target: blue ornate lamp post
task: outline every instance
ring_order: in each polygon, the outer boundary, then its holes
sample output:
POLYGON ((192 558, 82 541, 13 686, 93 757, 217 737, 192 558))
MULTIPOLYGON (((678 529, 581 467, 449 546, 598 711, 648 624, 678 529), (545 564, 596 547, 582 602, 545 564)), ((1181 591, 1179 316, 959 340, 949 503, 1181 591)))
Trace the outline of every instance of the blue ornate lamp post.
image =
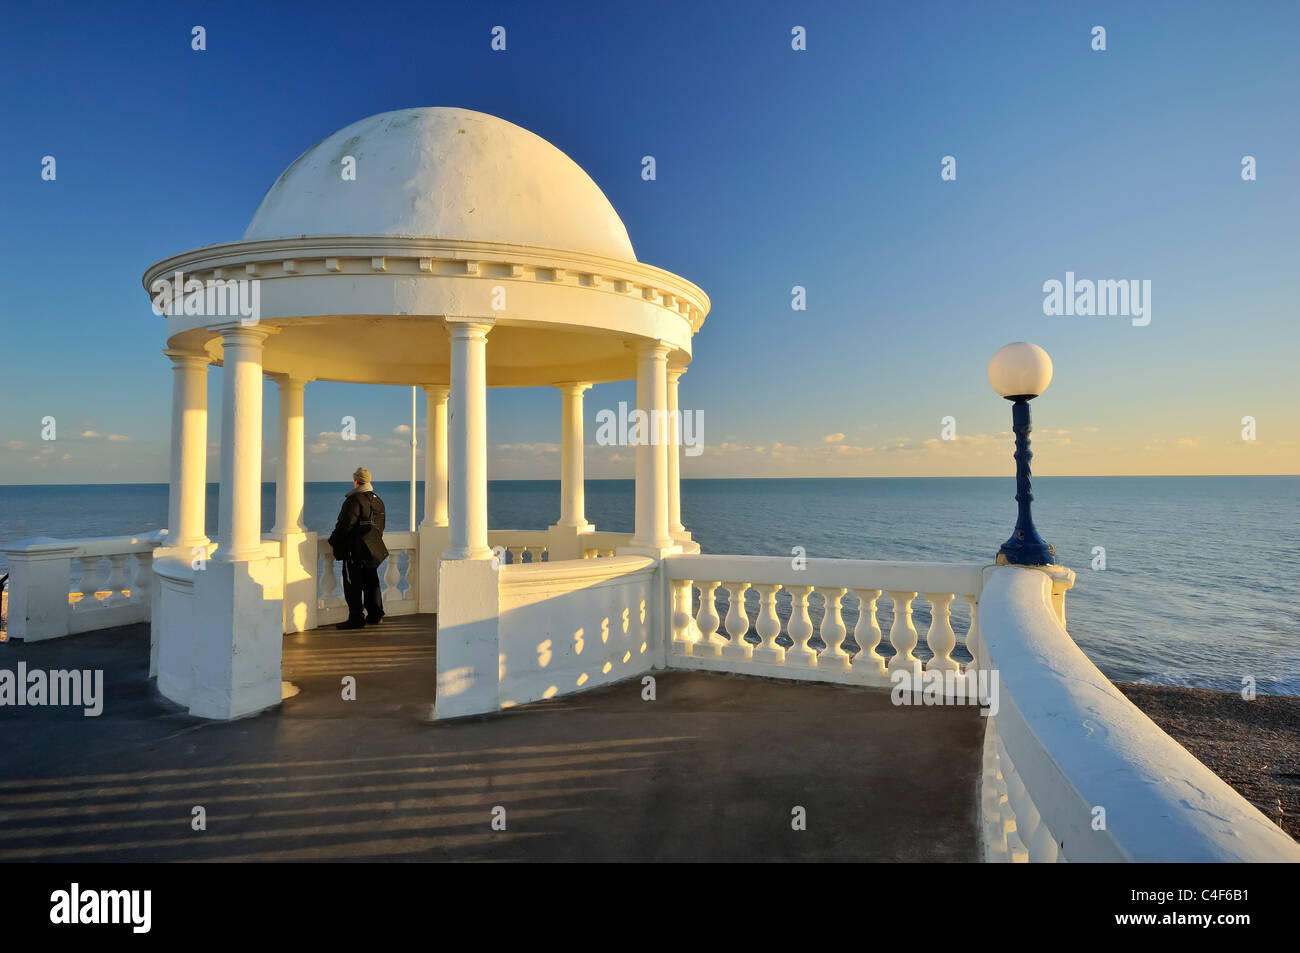
POLYGON ((1016 465, 1018 519, 1012 535, 999 550, 997 563, 1031 566, 1048 565, 1056 562, 1053 548, 1041 538, 1032 520, 1031 507, 1032 502, 1030 461, 1032 457, 1029 436, 1031 430, 1029 401, 1046 391, 1052 377, 1052 361, 1044 349, 1032 343, 1016 342, 1005 346, 997 351, 990 362, 988 372, 990 384, 999 395, 1013 402, 1013 429, 1016 439, 1016 465))

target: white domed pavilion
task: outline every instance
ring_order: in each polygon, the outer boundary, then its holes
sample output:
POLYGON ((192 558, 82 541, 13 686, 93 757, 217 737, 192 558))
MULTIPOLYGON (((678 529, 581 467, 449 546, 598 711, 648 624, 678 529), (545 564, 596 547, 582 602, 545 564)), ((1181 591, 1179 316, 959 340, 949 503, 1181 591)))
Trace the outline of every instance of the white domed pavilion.
MULTIPOLYGON (((234 717, 275 704, 280 698, 280 635, 330 621, 336 608, 330 555, 302 522, 304 389, 313 380, 421 386, 428 400, 425 513, 415 539, 395 541, 410 553, 401 594, 413 594, 397 611, 440 611, 440 657, 448 656, 449 604, 439 605, 439 562, 491 563, 494 547, 487 525, 486 387, 555 387, 563 391, 561 520, 541 537, 498 544, 547 556, 552 573, 566 560, 616 552, 651 560, 693 545, 679 517, 678 454, 665 441, 637 447, 636 531, 630 540, 599 533, 584 517, 582 395, 593 383, 636 379, 638 409, 675 419, 678 380, 690 361, 692 337, 708 315, 709 298, 688 280, 637 261, 627 230, 601 190, 575 162, 540 137, 501 119, 470 110, 439 107, 400 110, 365 118, 329 136, 297 158, 268 190, 241 240, 183 252, 150 266, 142 280, 166 319, 166 351, 175 367, 171 493, 168 545, 155 564, 162 598, 155 601, 155 667, 161 692, 206 717, 234 717), (211 364, 222 365, 221 487, 217 540, 205 538, 206 372, 211 364), (278 382, 280 455, 274 533, 261 538, 262 375, 278 382)), ((619 560, 578 563, 577 573, 608 574, 619 560)), ((388 575, 403 571, 392 557, 388 575)))

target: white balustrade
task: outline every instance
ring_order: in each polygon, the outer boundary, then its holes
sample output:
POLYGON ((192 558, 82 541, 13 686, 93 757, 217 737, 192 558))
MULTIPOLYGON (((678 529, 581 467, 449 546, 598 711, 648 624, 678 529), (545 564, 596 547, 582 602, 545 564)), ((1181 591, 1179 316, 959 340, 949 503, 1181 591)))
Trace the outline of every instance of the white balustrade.
MULTIPOLYGON (((416 613, 418 606, 418 533, 406 532, 384 533, 383 540, 390 554, 380 569, 380 586, 385 615, 403 615, 416 613)), ((327 540, 322 538, 318 541, 317 624, 322 626, 341 621, 347 617, 347 607, 342 588, 342 564, 334 559, 332 549, 327 540)))
POLYGON ((162 532, 144 536, 105 537, 68 540, 34 539, 17 541, 0 547, 8 558, 11 574, 8 586, 10 605, 8 635, 13 638, 35 641, 147 621, 150 614, 152 559, 163 538, 162 532))
MULTIPOLYGON (((1153 862, 1300 862, 1300 846, 1232 788, 1157 727, 1104 676, 1071 639, 1064 627, 1064 595, 1075 575, 1061 566, 993 568, 979 593, 963 593, 971 604, 974 635, 967 638, 975 661, 968 669, 991 693, 985 737, 980 805, 985 828, 986 859, 995 861, 1070 862, 1126 861, 1153 862)), ((937 644, 947 643, 940 625, 937 644)))
POLYGON ((890 686, 890 668, 930 668, 943 672, 961 668, 951 655, 958 641, 949 609, 952 599, 977 600, 982 582, 982 566, 975 564, 931 563, 891 563, 857 560, 809 560, 804 570, 793 570, 789 561, 781 558, 687 554, 667 557, 674 606, 669 665, 881 686, 890 686), (925 664, 913 653, 920 638, 912 619, 912 599, 924 591, 932 615, 926 642, 934 657, 925 664), (896 654, 890 661, 878 651, 882 641, 877 602, 888 591, 895 607, 889 640, 896 654), (851 594, 858 607, 851 643, 845 618, 845 597, 851 594), (719 587, 728 592, 726 619, 719 617, 714 598, 719 587), (694 621, 688 625, 691 588, 699 587, 701 600, 694 621), (752 588, 758 593, 758 612, 752 618, 745 605, 745 592, 752 588), (779 608, 778 597, 783 589, 790 597, 788 614, 779 608), (756 646, 744 640, 752 622, 758 638, 756 646), (818 618, 813 594, 825 603, 818 618), (729 642, 715 635, 722 624, 729 642), (734 580, 700 582, 700 578, 734 580))

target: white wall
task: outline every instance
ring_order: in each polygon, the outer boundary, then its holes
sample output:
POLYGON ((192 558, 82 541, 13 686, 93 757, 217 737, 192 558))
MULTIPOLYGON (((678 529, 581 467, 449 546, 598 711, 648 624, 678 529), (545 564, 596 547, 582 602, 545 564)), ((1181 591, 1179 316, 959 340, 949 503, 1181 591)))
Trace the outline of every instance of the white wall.
POLYGON ((503 707, 583 690, 641 674, 654 667, 656 631, 664 607, 654 600, 655 560, 630 556, 507 566, 500 571, 499 699, 503 707))

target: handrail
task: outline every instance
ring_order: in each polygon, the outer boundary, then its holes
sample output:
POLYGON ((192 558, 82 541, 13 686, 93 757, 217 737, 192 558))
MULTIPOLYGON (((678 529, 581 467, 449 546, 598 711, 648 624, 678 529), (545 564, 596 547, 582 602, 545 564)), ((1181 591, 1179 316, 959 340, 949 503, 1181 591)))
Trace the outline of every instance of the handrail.
POLYGON ((982 664, 998 674, 998 706, 986 739, 983 802, 988 859, 1041 861, 1300 861, 1300 847, 1219 777, 1156 726, 1102 674, 1068 635, 1053 606, 1053 580, 1046 572, 1018 567, 991 569, 981 595, 982 664))

